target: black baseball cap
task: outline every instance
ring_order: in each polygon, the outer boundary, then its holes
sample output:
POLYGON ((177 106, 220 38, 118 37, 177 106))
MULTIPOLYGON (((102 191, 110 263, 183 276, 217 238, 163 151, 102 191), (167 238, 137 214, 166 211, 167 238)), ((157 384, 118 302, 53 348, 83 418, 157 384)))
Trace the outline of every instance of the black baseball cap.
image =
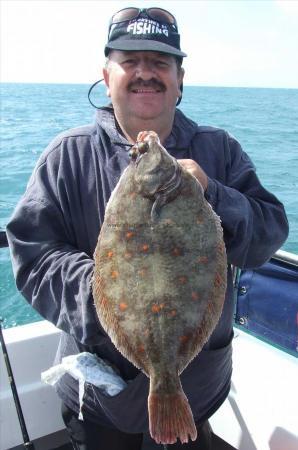
POLYGON ((104 50, 106 56, 108 56, 110 50, 137 51, 153 51, 170 54, 174 56, 183 57, 187 57, 186 53, 182 52, 180 48, 180 36, 178 32, 177 22, 173 15, 167 11, 161 8, 145 8, 143 9, 130 7, 122 9, 113 15, 110 22, 108 40, 104 50))

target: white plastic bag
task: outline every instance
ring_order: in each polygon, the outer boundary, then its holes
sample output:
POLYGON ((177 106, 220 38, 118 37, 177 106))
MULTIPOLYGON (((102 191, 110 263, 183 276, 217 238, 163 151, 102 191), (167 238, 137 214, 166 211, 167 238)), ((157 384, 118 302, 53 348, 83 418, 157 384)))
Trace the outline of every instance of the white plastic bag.
POLYGON ((87 352, 68 356, 63 358, 61 364, 52 367, 46 371, 41 373, 41 377, 42 381, 53 386, 59 380, 61 376, 67 373, 77 380, 79 383, 79 398, 80 410, 79 419, 83 420, 82 410, 85 382, 91 383, 100 389, 105 394, 109 396, 115 396, 125 388, 127 384, 114 370, 114 369, 103 360, 95 355, 87 352))

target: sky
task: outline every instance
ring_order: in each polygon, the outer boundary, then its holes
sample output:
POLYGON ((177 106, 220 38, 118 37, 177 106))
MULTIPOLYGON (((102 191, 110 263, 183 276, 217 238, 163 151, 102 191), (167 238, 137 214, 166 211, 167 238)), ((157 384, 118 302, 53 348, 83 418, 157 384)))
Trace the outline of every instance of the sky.
POLYGON ((85 83, 89 84, 100 78, 104 59, 103 49, 106 42, 109 18, 115 12, 127 6, 149 7, 158 6, 169 10, 176 16, 181 36, 181 48, 189 55, 184 61, 185 72, 185 84, 204 86, 233 86, 298 88, 298 0, 239 0, 153 1, 49 0, 0 0, 1 10, 1 36, 0 61, 1 65, 0 82, 85 83))

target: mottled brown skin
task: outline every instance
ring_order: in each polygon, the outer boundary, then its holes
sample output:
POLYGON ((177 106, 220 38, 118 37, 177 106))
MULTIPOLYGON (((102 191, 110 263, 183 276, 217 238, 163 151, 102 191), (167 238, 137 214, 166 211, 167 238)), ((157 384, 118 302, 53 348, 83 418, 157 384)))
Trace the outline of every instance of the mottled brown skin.
POLYGON ((187 425, 181 423, 188 414, 192 416, 180 384, 179 375, 202 348, 217 323, 221 313, 226 289, 226 257, 220 221, 204 198, 203 190, 196 179, 177 164, 160 144, 155 132, 141 132, 138 137, 139 144, 132 149, 132 161, 121 177, 106 208, 105 220, 99 238, 95 253, 95 266, 93 290, 97 312, 101 323, 118 349, 150 378, 149 414, 151 434, 157 442, 172 443, 179 437, 182 442, 188 442, 188 433, 193 440, 197 437, 194 422, 187 425), (166 417, 164 426, 160 415, 164 414, 156 404, 160 396, 170 403, 179 394, 186 409, 174 425, 170 426, 166 417))

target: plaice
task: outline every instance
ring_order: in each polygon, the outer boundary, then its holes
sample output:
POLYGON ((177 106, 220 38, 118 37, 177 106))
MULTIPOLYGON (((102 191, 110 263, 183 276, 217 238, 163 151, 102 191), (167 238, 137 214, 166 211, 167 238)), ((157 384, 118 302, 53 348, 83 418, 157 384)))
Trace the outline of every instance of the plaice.
POLYGON ((139 134, 136 145, 131 149, 131 163, 123 173, 107 205, 104 222, 99 237, 94 257, 95 261, 93 292, 97 313, 102 325, 119 351, 150 378, 150 389, 148 401, 150 435, 157 443, 172 444, 179 438, 182 443, 196 439, 197 432, 190 407, 181 385, 179 376, 192 359, 199 353, 219 320, 225 296, 226 284, 226 256, 220 220, 205 199, 202 188, 198 181, 181 167, 177 162, 161 145, 157 133, 144 131, 139 134))

